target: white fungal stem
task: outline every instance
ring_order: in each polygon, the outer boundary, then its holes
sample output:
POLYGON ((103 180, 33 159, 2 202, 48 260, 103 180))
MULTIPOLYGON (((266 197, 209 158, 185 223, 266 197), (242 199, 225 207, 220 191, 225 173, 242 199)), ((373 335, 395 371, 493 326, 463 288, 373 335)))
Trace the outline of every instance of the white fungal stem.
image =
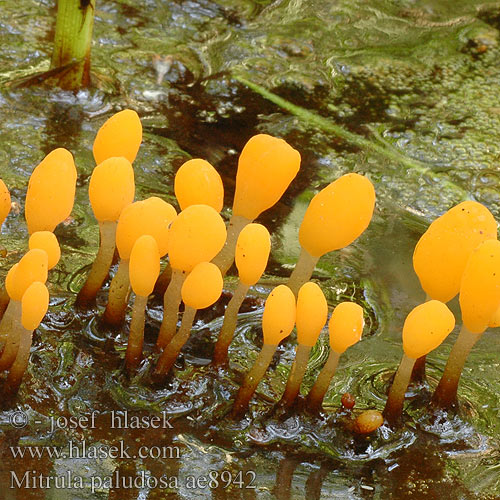
POLYGON ((182 321, 179 330, 165 348, 158 361, 155 371, 155 376, 166 376, 174 364, 182 348, 189 338, 196 312, 196 309, 187 306, 184 312, 182 321))
POLYGON ((231 266, 234 260, 236 246, 238 237, 242 229, 252 221, 242 216, 237 216, 233 215, 230 220, 227 229, 227 237, 224 246, 217 256, 211 261, 218 266, 223 276, 225 275, 227 271, 231 266))
POLYGON ((340 357, 340 354, 331 349, 329 356, 325 364, 319 374, 314 385, 308 394, 307 399, 307 408, 314 411, 318 411, 321 409, 323 400, 325 395, 328 390, 331 381, 336 371, 340 357))
POLYGON ((93 302, 97 294, 101 288, 109 272, 112 262, 116 244, 115 240, 117 223, 116 221, 99 221, 100 241, 99 249, 91 269, 83 286, 77 296, 75 304, 77 307, 88 308, 93 302))
POLYGON ((108 297, 108 302, 103 317, 103 322, 109 326, 118 327, 124 322, 127 305, 130 291, 129 270, 129 259, 121 259, 116 273, 111 282, 108 297))
POLYGON ((245 412, 252 397, 259 383, 264 376, 271 362, 277 347, 277 345, 270 345, 264 344, 252 368, 246 377, 239 391, 234 404, 232 412, 233 416, 237 418, 241 416, 245 412))
POLYGON ((160 328, 158 339, 156 344, 158 348, 163 349, 169 344, 175 334, 177 325, 179 307, 181 302, 181 290, 187 274, 183 271, 179 269, 173 269, 171 281, 164 295, 164 306, 163 319, 160 328))
POLYGON ((302 285, 309 281, 320 257, 311 256, 306 249, 302 248, 299 258, 293 271, 286 285, 292 290, 296 298, 298 296, 298 292, 302 285))
POLYGON ((403 353, 403 356, 391 386, 384 410, 383 414, 386 420, 392 425, 396 424, 401 419, 406 391, 409 384, 416 359, 410 358, 403 353))
POLYGON ((132 316, 127 347, 125 358, 126 366, 129 371, 134 370, 139 364, 142 358, 143 353, 144 335, 145 313, 148 297, 146 296, 136 295, 134 301, 132 312, 132 316))
POLYGON ((215 347, 213 361, 215 365, 219 365, 224 364, 227 360, 228 349, 233 337, 237 322, 237 316, 240 308, 248 292, 249 286, 240 281, 234 294, 227 306, 225 311, 223 324, 215 347))
POLYGON ((296 348, 296 353, 294 362, 292 366, 285 390, 281 400, 281 405, 288 407, 292 405, 298 396, 303 378, 306 371, 311 349, 311 346, 299 344, 296 348))

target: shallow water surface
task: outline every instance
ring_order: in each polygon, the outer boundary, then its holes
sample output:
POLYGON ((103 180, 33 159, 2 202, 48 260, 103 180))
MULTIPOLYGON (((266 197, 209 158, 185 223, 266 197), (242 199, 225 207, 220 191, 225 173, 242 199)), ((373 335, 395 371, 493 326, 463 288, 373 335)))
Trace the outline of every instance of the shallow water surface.
MULTIPOLYGON (((499 2, 452 1, 322 0, 119 1, 97 2, 93 48, 93 87, 73 93, 44 86, 21 86, 24 77, 49 67, 55 5, 49 0, 5 0, 0 25, 3 55, 0 73, 1 93, 0 175, 11 191, 14 208, 1 230, 2 277, 27 249, 27 233, 22 212, 28 177, 41 158, 57 146, 73 152, 79 173, 73 216, 56 230, 64 255, 50 277, 51 308, 35 337, 30 365, 17 399, 4 403, 0 412, 0 498, 221 499, 277 499, 497 498, 500 494, 500 400, 498 331, 488 330, 469 357, 460 387, 459 413, 429 415, 428 399, 440 376, 456 333, 428 357, 427 385, 409 392, 403 428, 395 431, 385 425, 369 437, 358 437, 350 431, 351 416, 338 411, 341 395, 348 391, 356 397, 355 410, 383 408, 389 385, 402 353, 400 334, 405 315, 425 297, 411 266, 413 247, 429 223, 452 205, 469 197, 484 203, 498 219, 500 215, 498 131, 500 127, 500 50, 498 46, 499 2), (273 250, 265 276, 252 291, 240 316, 227 370, 213 371, 209 363, 225 305, 236 283, 234 268, 226 282, 226 293, 217 306, 198 315, 191 338, 167 384, 154 386, 149 375, 161 312, 159 300, 150 302, 146 330, 147 358, 134 378, 128 379, 121 370, 128 327, 117 333, 101 331, 97 321, 106 299, 106 290, 99 297, 97 310, 77 315, 72 305, 97 250, 98 229, 88 202, 88 179, 93 168, 92 143, 99 126, 114 112, 127 106, 139 112, 144 128, 144 141, 134 165, 138 200, 155 194, 176 205, 172 184, 176 169, 190 157, 205 157, 219 170, 226 188, 224 218, 230 215, 238 153, 251 135, 260 132, 281 136, 302 153, 302 169, 280 202, 258 219, 272 232, 273 250), (322 258, 313 276, 325 292, 331 309, 342 300, 354 300, 366 308, 364 339, 345 353, 325 400, 325 415, 319 420, 299 409, 284 415, 273 408, 283 390, 293 357, 294 339, 281 345, 245 419, 233 423, 226 416, 236 389, 255 358, 262 341, 260 327, 264 299, 272 287, 286 280, 299 254, 298 227, 309 200, 322 187, 346 172, 366 174, 376 186, 377 208, 369 228, 353 245, 322 258), (30 473, 67 480, 44 488, 11 488, 13 472, 19 479, 30 473), (137 415, 150 424, 162 411, 169 421, 159 429, 133 429, 118 419, 137 415), (58 455, 14 457, 12 447, 56 447, 58 455), (262 86, 300 108, 276 104, 242 83, 241 78, 262 86), (173 66, 159 83, 152 61, 154 55, 173 55, 173 66), (70 425, 69 419, 95 415, 91 425, 70 425), (337 135, 328 124, 339 125, 356 136, 337 135), (127 453, 111 457, 110 446, 121 446, 127 453), (87 480, 84 488, 73 483, 78 476, 87 480)), ((327 331, 314 350, 302 390, 306 394, 327 356, 327 331)), ((450 304, 460 324, 457 299, 450 304)))

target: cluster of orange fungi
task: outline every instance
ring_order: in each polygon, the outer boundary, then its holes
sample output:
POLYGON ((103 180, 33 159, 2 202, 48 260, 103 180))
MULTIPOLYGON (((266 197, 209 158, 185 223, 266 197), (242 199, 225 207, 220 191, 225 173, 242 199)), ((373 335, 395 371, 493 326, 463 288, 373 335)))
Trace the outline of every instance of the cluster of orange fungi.
MULTIPOLYGON (((212 306, 222 295, 224 275, 235 261, 239 282, 225 312, 223 324, 214 350, 213 365, 226 365, 240 307, 250 288, 258 283, 266 268, 271 248, 271 235, 263 225, 252 222, 263 212, 276 204, 300 170, 300 154, 283 140, 262 133, 247 142, 239 157, 232 214, 227 227, 221 216, 224 190, 220 174, 203 159, 190 159, 177 170, 174 189, 181 212, 157 196, 135 202, 134 162, 142 140, 142 125, 136 112, 127 109, 110 117, 98 132, 92 149, 96 163, 89 184, 89 199, 100 229, 100 244, 95 260, 74 305, 81 309, 91 308, 110 271, 116 251, 120 259, 109 287, 108 301, 100 323, 116 329, 124 323, 131 290, 134 295, 125 361, 127 373, 135 372, 143 359, 145 313, 152 290, 161 290, 164 297, 163 317, 157 340, 153 378, 160 382, 167 376, 190 335, 196 311, 212 306), (179 306, 184 303, 182 320, 178 328, 179 306), (160 274, 161 258, 165 264, 160 274)), ((500 250, 495 219, 483 205, 469 200, 454 207, 433 222, 417 244, 414 255, 414 267, 428 300, 411 311, 403 326, 403 357, 393 382, 383 414, 372 410, 359 419, 358 432, 369 433, 383 423, 396 424, 402 415, 405 392, 417 365, 422 373, 427 353, 439 346, 455 326, 455 318, 445 304, 460 292, 463 325, 433 398, 434 405, 445 407, 455 404, 459 378, 468 353, 488 326, 500 325, 500 250)), ((362 234, 370 223, 375 205, 374 185, 364 176, 352 172, 337 179, 315 195, 308 206, 298 233, 302 253, 287 283, 275 287, 266 300, 262 319, 263 347, 237 393, 232 410, 233 418, 243 416, 279 345, 296 327, 297 343, 293 365, 280 404, 284 409, 296 404, 311 351, 327 321, 328 305, 321 288, 309 279, 322 255, 348 246, 362 234)), ((77 173, 71 152, 61 148, 49 153, 31 174, 26 197, 25 214, 29 235, 29 251, 9 270, 0 297, 0 371, 7 373, 3 393, 15 395, 28 364, 33 333, 47 312, 49 298, 46 283, 48 273, 58 262, 61 253, 53 229, 70 215, 73 207, 77 173)), ((364 324, 362 306, 344 301, 335 307, 328 322, 331 353, 306 397, 304 407, 311 412, 319 412, 342 353, 361 339, 364 324)), ((0 180, 0 217, 2 224, 10 211, 10 193, 0 180)))

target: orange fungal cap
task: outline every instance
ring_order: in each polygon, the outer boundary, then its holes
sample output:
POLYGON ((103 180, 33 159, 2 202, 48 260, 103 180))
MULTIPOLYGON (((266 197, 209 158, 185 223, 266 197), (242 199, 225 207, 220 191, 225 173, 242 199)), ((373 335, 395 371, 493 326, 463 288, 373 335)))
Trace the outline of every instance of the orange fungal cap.
POLYGON ((299 240, 302 247, 307 250, 309 254, 315 257, 320 257, 329 252, 346 247, 362 234, 370 223, 375 205, 375 191, 373 185, 367 177, 354 173, 350 173, 343 176, 330 184, 314 196, 307 209, 299 230, 299 240))
POLYGON ((71 213, 74 203, 77 174, 72 154, 64 148, 58 148, 49 153, 33 171, 29 180, 25 208, 25 216, 30 234, 37 231, 53 231, 58 224, 68 218, 71 213))
POLYGON ((8 295, 12 300, 21 301, 23 295, 32 282, 39 281, 43 283, 47 280, 48 258, 47 253, 41 249, 32 249, 27 252, 15 266, 9 271, 5 284, 8 295))
POLYGON ((285 285, 279 285, 273 289, 266 300, 262 321, 263 336, 264 344, 269 345, 277 345, 290 334, 293 329, 296 318, 296 303, 294 293, 285 285))
POLYGON ((490 321, 488 326, 492 328, 495 328, 500 326, 500 307, 498 307, 490 321))
POLYGON ((140 296, 147 297, 152 293, 155 284, 160 272, 160 257, 157 243, 154 237, 150 235, 142 235, 136 241, 133 247, 130 255, 129 272, 130 284, 135 294, 140 296))
POLYGON ((6 276, 5 281, 5 287, 10 298, 12 298, 11 293, 13 293, 15 289, 16 272, 19 265, 19 263, 16 263, 11 267, 6 276))
POLYGON ((11 209, 11 199, 9 191, 2 179, 0 179, 0 226, 2 225, 9 213, 11 209))
POLYGON ((137 201, 125 207, 122 212, 118 221, 116 233, 116 243, 120 258, 125 260, 129 259, 134 244, 139 237, 145 234, 148 234, 154 237, 157 243, 160 257, 164 256, 168 252, 169 238, 169 226, 176 216, 176 212, 173 206, 158 197, 151 197, 143 201, 137 201))
POLYGON ((329 323, 329 329, 330 345, 334 352, 341 354, 351 346, 357 343, 361 338, 364 326, 363 312, 363 308, 359 305, 353 302, 346 301, 337 305, 333 311, 329 323))
POLYGON ((322 290, 315 282, 307 282, 299 289, 297 301, 296 324, 298 343, 304 345, 312 347, 316 342, 320 333, 326 322, 328 313, 328 307, 326 299, 322 290))
POLYGON ((239 157, 236 179, 236 187, 233 206, 233 215, 242 216, 253 221, 259 214, 276 204, 299 171, 301 158, 299 152, 294 149, 285 141, 266 134, 259 134, 254 136, 246 143, 239 157))
POLYGON ((426 355, 439 346, 445 339, 453 329, 455 325, 455 319, 453 314, 445 304, 436 300, 431 300, 415 307, 408 315, 404 323, 402 336, 403 342, 403 348, 407 357, 415 359, 426 355))
POLYGON ((29 249, 35 249, 35 248, 43 250, 47 253, 48 259, 48 268, 49 270, 55 267, 60 260, 61 252, 59 244, 56 236, 52 232, 48 231, 37 231, 30 236, 29 241, 29 249))
POLYGON ((186 278, 182 286, 181 292, 183 302, 188 306, 194 309, 203 309, 208 307, 215 303, 219 298, 222 292, 223 286, 223 279, 220 270, 215 264, 208 262, 201 262, 195 266, 186 278))
POLYGON ((252 223, 247 225, 243 228, 238 236, 235 253, 235 262, 238 269, 240 281, 249 286, 255 285, 262 275, 267 265, 271 246, 271 240, 269 232, 262 224, 252 223))
POLYGON ((456 296, 460 289, 460 282, 468 259, 474 249, 483 241, 490 239, 496 239, 497 231, 497 224, 489 210, 483 205, 475 201, 465 201, 453 207, 440 217, 433 221, 416 245, 413 256, 413 265, 422 287, 429 297, 443 302, 447 302, 456 296))
POLYGON ((45 284, 36 280, 28 287, 22 297, 22 313, 21 322, 23 327, 27 330, 31 331, 36 329, 40 324, 48 309, 49 303, 49 293, 45 284))
POLYGON ((500 305, 500 242, 495 239, 491 239, 483 242, 472 252, 468 260, 462 277, 459 300, 464 324, 470 332, 478 334, 483 332, 493 320, 500 305))
POLYGON ((117 221, 123 209, 133 202, 135 191, 134 172, 130 161, 123 157, 112 157, 105 160, 95 167, 92 173, 89 184, 89 196, 91 205, 95 216, 98 221, 117 221))
POLYGON ((172 268, 190 272, 199 262, 209 262, 217 255, 224 245, 226 238, 226 228, 224 222, 218 212, 210 206, 204 205, 191 205, 181 212, 171 224, 169 238, 169 257, 172 268))
POLYGON ((203 204, 211 206, 219 213, 223 207, 224 190, 222 180, 216 169, 208 162, 202 159, 193 159, 184 163, 178 170, 175 177, 174 186, 174 191, 180 207, 182 211, 190 205, 203 204))
POLYGON ((98 131, 93 146, 93 154, 97 165, 105 160, 112 157, 125 157, 131 164, 135 159, 142 141, 142 125, 138 115, 134 110, 126 109, 115 114, 108 119, 101 127, 98 131))

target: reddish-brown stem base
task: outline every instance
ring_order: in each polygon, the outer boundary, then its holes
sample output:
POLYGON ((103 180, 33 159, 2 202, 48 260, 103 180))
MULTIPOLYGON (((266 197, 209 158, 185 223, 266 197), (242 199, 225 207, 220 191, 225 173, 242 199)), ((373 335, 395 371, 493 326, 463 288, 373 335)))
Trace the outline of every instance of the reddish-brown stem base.
POLYGON ((443 408, 448 408, 456 404, 458 387, 462 371, 468 356, 473 347, 481 337, 483 333, 477 334, 472 333, 464 326, 463 326, 455 343, 451 351, 441 379, 432 397, 432 403, 437 406, 443 408))

